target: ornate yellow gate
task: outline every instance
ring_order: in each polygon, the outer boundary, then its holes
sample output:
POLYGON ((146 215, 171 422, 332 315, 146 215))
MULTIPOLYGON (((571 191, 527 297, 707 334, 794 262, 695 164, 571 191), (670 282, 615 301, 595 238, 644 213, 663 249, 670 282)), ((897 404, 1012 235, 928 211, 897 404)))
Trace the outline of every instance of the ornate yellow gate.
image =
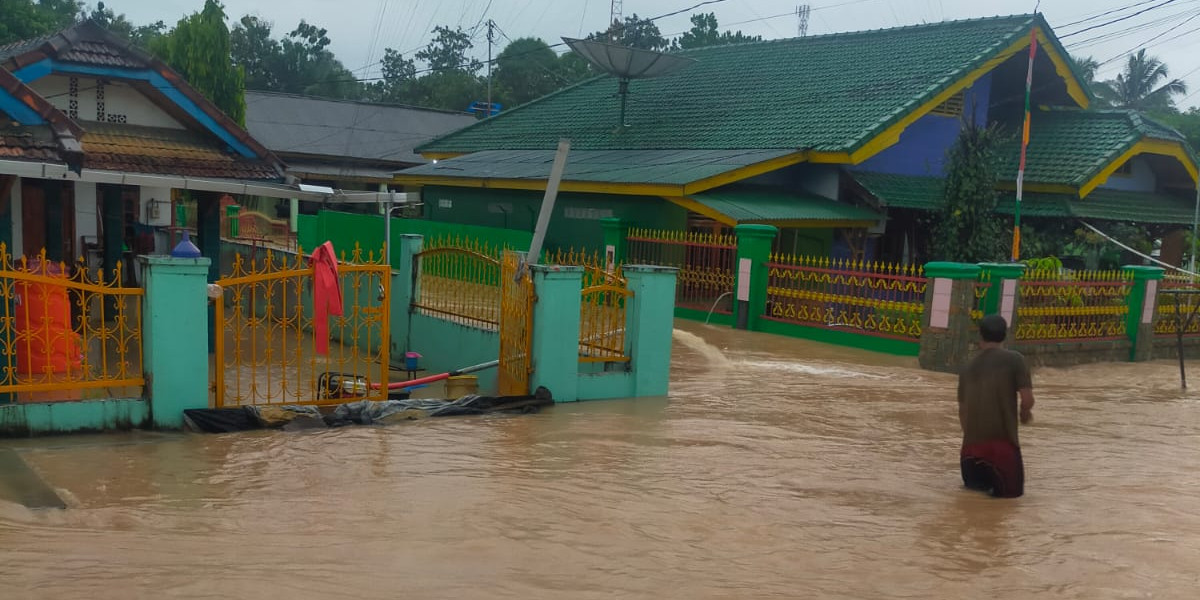
POLYGON ((389 369, 390 269, 382 254, 365 254, 357 246, 349 257, 343 252, 337 268, 343 293, 343 316, 329 316, 327 353, 320 353, 314 329, 313 300, 314 267, 302 253, 297 255, 268 251, 260 260, 236 255, 231 272, 217 282, 223 289, 223 297, 215 302, 215 403, 216 407, 258 404, 319 404, 345 402, 352 399, 385 400, 389 369))
POLYGON ((532 328, 532 316, 535 297, 532 280, 527 269, 521 269, 521 255, 507 250, 503 255, 501 276, 500 349, 498 381, 499 393, 503 395, 524 395, 530 392, 532 328))

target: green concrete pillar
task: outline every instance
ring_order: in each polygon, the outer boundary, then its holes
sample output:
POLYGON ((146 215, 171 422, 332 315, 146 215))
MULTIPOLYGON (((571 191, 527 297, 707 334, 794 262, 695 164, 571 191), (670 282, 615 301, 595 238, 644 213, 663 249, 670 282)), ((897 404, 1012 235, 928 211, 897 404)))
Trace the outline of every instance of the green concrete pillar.
POLYGON ((404 353, 412 349, 410 334, 411 322, 411 306, 415 293, 417 280, 416 257, 423 249, 423 236, 415 234, 403 234, 393 238, 392 254, 398 256, 398 260, 393 263, 390 309, 390 360, 397 365, 403 364, 404 353))
POLYGON ((183 427, 183 410, 207 408, 209 404, 208 301, 207 284, 210 262, 209 258, 186 259, 163 256, 141 256, 145 276, 142 339, 146 395, 149 400, 152 424, 157 428, 176 429, 183 427))
POLYGON ((600 218, 603 235, 603 240, 607 268, 611 272, 618 266, 623 264, 626 252, 628 228, 619 218, 600 218))
POLYGON ((583 267, 563 266, 529 265, 537 298, 533 311, 532 354, 530 358, 533 369, 530 380, 531 391, 541 386, 547 388, 557 402, 578 401, 580 313, 583 267))
MULTIPOLYGON (((42 180, 45 208, 45 247, 47 259, 54 262, 60 262, 71 258, 64 256, 63 221, 69 216, 65 214, 63 196, 63 183, 59 180, 42 180)), ((69 218, 74 219, 73 213, 69 218)))
POLYGON ((946 262, 934 262, 926 264, 924 272, 927 279, 927 286, 918 359, 921 367, 929 370, 955 373, 967 362, 972 341, 976 339, 977 329, 970 316, 975 301, 974 286, 982 271, 978 265, 946 262))
POLYGON ((631 265, 625 267, 624 272, 629 290, 633 293, 626 306, 626 340, 632 361, 633 397, 667 396, 671 359, 676 280, 678 269, 672 267, 631 265))
POLYGON ((1158 314, 1157 308, 1158 290, 1165 273, 1163 268, 1144 266, 1126 266, 1122 270, 1132 273, 1133 284, 1128 297, 1129 310, 1127 316, 1127 331, 1131 344, 1130 361, 1147 361, 1153 359, 1154 331, 1158 314))
POLYGON ((768 225, 747 224, 735 226, 737 242, 733 312, 735 326, 740 329, 757 330, 759 320, 766 310, 768 275, 766 264, 769 260, 773 242, 778 233, 778 228, 768 225))
POLYGON ((991 285, 988 289, 983 301, 982 310, 985 315, 992 314, 999 314, 1005 319, 1009 326, 1010 333, 1016 330, 1016 311, 1019 298, 1017 292, 1019 279, 1024 275, 1026 268, 1025 264, 1015 263, 983 263, 979 265, 982 270, 981 277, 983 281, 990 281, 991 285))

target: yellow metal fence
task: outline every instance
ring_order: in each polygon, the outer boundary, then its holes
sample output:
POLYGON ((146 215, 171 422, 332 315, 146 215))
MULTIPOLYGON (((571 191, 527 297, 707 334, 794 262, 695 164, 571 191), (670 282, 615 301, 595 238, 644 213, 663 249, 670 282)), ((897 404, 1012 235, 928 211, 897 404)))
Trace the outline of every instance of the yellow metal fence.
POLYGON ((536 299, 532 279, 527 269, 522 269, 521 255, 511 251, 504 251, 501 261, 500 288, 501 289, 499 323, 500 349, 498 380, 499 394, 504 395, 524 395, 530 393, 530 378, 533 368, 531 358, 532 349, 533 309, 536 299))
POLYGON ((102 271, 89 270, 81 259, 74 265, 47 260, 44 249, 36 258, 14 260, 5 244, 0 244, 0 362, 0 393, 17 402, 63 401, 107 397, 141 397, 144 384, 142 369, 142 289, 120 287, 123 278, 120 266, 107 278, 102 271))
POLYGON ((921 334, 921 319, 925 306, 926 281, 922 268, 889 263, 854 261, 780 254, 774 254, 767 265, 769 277, 767 295, 766 318, 813 327, 843 329, 853 333, 906 340, 918 340, 921 334))
POLYGON ((422 251, 415 256, 415 269, 416 285, 414 290, 412 306, 425 314, 465 325, 493 331, 499 326, 501 310, 501 262, 498 257, 503 249, 460 238, 429 241, 422 251))
POLYGON ((680 231, 641 229, 631 229, 627 237, 626 263, 678 267, 676 290, 676 306, 731 315, 736 253, 736 239, 733 235, 680 231))
MULTIPOLYGON (((1176 313, 1181 313, 1184 321, 1192 313, 1192 305, 1199 300, 1189 294, 1178 299, 1178 309, 1176 302, 1175 294, 1163 293, 1170 290, 1185 289, 1200 289, 1200 281, 1193 281, 1190 276, 1173 274, 1168 274, 1160 283, 1160 292, 1157 297, 1157 319, 1155 325, 1155 336, 1176 336, 1179 326, 1176 313)), ((1200 335, 1200 319, 1192 319, 1184 332, 1184 336, 1193 336, 1200 335)))
POLYGON ((350 254, 343 252, 337 269, 342 290, 342 315, 329 315, 327 336, 319 337, 313 303, 314 267, 302 253, 295 254, 266 251, 258 260, 236 255, 231 271, 217 282, 223 289, 223 298, 216 303, 217 340, 216 350, 215 405, 222 406, 276 404, 321 404, 347 401, 326 386, 327 373, 362 379, 365 385, 349 390, 355 399, 385 400, 388 378, 391 272, 381 253, 365 252, 356 247, 350 254), (321 339, 329 341, 325 353, 319 350, 321 339))
POLYGON ((1062 273, 1055 271, 1032 271, 1025 274, 1017 285, 1020 299, 1015 339, 1022 341, 1084 341, 1115 340, 1124 338, 1127 332, 1128 296, 1132 287, 1131 273, 1121 271, 1075 271, 1062 273))

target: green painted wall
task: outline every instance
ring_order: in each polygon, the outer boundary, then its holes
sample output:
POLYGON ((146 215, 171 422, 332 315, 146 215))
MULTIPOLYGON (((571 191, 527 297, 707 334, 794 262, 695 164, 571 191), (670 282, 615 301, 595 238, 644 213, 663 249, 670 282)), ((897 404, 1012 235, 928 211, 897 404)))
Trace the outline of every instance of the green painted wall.
MULTIPOLYGON (((632 227, 683 230, 686 226, 687 210, 657 197, 563 193, 557 198, 546 239, 546 249, 571 248, 599 251, 603 250, 603 229, 599 218, 618 217, 625 224, 632 227)), ((429 186, 423 189, 422 196, 426 218, 433 221, 509 229, 532 233, 544 194, 539 191, 505 190, 429 186)))
MULTIPOLYGON (((385 238, 380 216, 328 211, 321 211, 317 216, 301 215, 309 217, 298 222, 298 239, 306 252, 326 241, 331 241, 339 256, 344 252, 349 256, 357 242, 365 252, 374 252, 377 256, 383 247, 385 238)), ((495 247, 507 247, 520 250, 528 250, 532 237, 531 232, 482 226, 467 226, 421 219, 402 219, 394 218, 391 223, 393 243, 391 265, 399 264, 400 254, 396 246, 396 239, 403 234, 416 234, 432 240, 459 236, 495 247)))
POLYGON ((0 436, 19 436, 81 432, 90 432, 150 426, 149 402, 143 399, 115 399, 109 400, 31 404, 14 404, 0 405, 0 436))
POLYGON ((830 228, 783 228, 780 232, 775 244, 773 251, 785 254, 790 254, 798 256, 809 256, 826 257, 831 255, 833 247, 834 235, 834 230, 830 228))

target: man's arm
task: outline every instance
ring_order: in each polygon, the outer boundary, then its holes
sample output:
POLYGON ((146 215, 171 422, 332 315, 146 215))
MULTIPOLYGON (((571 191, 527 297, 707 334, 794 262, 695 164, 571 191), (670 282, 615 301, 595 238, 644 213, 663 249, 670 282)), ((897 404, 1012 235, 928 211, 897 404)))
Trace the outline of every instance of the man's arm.
POLYGON ((1018 390, 1020 401, 1020 422, 1027 425, 1032 419, 1032 409, 1034 405, 1034 399, 1033 392, 1031 387, 1023 387, 1018 390))

